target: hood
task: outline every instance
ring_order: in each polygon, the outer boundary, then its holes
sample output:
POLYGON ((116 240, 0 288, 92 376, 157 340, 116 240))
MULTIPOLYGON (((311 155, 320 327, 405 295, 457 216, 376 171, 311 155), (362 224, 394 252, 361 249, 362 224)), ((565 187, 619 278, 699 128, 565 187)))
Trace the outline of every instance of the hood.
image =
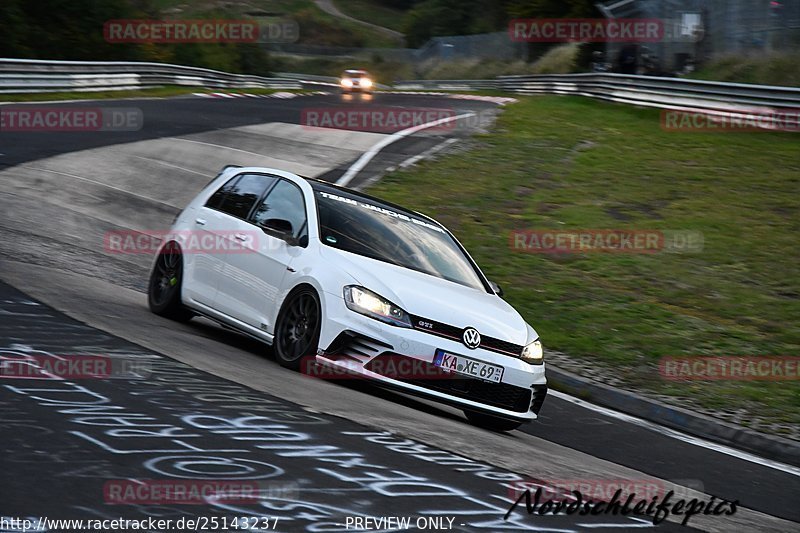
POLYGON ((362 286, 384 297, 413 315, 461 328, 473 326, 483 335, 523 345, 536 337, 528 337, 535 334, 516 310, 498 296, 433 276, 323 245, 320 252, 324 258, 336 264, 362 286))

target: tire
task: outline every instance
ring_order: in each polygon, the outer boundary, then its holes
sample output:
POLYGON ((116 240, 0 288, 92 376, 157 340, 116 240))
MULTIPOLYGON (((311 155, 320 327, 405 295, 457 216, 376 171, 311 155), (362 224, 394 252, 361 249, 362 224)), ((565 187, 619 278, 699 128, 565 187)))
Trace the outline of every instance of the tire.
POLYGON ((283 304, 276 323, 273 346, 277 361, 282 366, 299 372, 304 357, 315 357, 318 348, 322 317, 321 307, 317 293, 311 287, 304 287, 291 293, 283 304))
POLYGON ((184 322, 189 320, 194 316, 192 312, 185 308, 181 301, 182 277, 183 264, 181 251, 176 242, 170 242, 160 251, 150 277, 148 289, 148 304, 151 311, 156 314, 174 320, 184 322))
POLYGON ((505 432, 517 429, 522 426, 524 422, 510 420, 478 412, 465 410, 464 412, 469 422, 478 427, 498 432, 505 432))

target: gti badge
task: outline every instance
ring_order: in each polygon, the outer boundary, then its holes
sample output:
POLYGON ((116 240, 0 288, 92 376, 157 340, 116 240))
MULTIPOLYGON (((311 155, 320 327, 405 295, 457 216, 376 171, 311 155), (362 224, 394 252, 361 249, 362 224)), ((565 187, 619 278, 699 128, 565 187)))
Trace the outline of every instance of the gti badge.
POLYGON ((463 331, 462 336, 462 341, 465 346, 470 349, 474 349, 480 346, 481 341, 481 337, 479 332, 473 327, 468 327, 463 331))

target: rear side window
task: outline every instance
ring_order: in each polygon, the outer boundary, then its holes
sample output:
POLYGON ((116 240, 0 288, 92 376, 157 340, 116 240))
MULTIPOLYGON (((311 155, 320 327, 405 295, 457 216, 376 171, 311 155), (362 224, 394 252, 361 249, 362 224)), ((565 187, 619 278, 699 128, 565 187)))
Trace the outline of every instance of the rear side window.
POLYGON ((244 174, 233 178, 214 193, 207 202, 206 207, 218 210, 238 218, 246 219, 253 207, 266 191, 277 179, 272 176, 257 174, 244 174))
POLYGON ((233 185, 239 180, 239 176, 235 176, 226 183, 216 191, 214 193, 205 204, 205 208, 206 207, 214 209, 219 209, 228 191, 232 189, 233 185))

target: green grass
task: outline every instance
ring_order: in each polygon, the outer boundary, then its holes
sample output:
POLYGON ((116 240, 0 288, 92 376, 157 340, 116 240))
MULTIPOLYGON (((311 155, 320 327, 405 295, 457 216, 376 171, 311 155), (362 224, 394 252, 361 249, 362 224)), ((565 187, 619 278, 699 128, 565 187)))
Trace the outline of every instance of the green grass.
POLYGON ((578 48, 576 44, 567 44, 552 48, 533 63, 527 63, 521 60, 476 59, 432 60, 417 66, 414 78, 439 80, 442 79, 490 79, 504 75, 557 74, 570 73, 576 71, 578 48))
POLYGON ((169 86, 139 90, 104 91, 84 92, 57 92, 14 94, 0 94, 0 102, 24 102, 93 99, 145 98, 150 97, 165 97, 196 93, 229 92, 245 92, 253 94, 269 94, 277 91, 273 89, 263 89, 259 88, 247 89, 208 89, 200 87, 169 86))
POLYGON ((391 8, 387 6, 368 0, 335 0, 334 4, 340 11, 356 19, 394 30, 399 32, 403 32, 403 27, 405 12, 401 10, 391 8))
POLYGON ((800 227, 800 142, 796 133, 680 133, 661 130, 658 111, 598 102, 577 97, 544 96, 523 98, 501 115, 495 132, 477 137, 472 149, 387 176, 369 192, 436 217, 456 233, 490 277, 504 286, 506 297, 540 333, 546 348, 559 350, 586 364, 604 366, 633 387, 690 399, 708 408, 741 408, 776 421, 800 424, 800 382, 671 382, 660 379, 657 364, 662 356, 798 355, 800 339, 800 254, 797 237, 800 227), (609 229, 698 230, 705 236, 704 250, 698 253, 544 255, 515 252, 509 248, 509 231, 516 229, 609 229))
POLYGON ((721 57, 711 61, 691 76, 693 78, 718 81, 800 87, 800 52, 776 53, 756 55, 730 55, 721 57))

